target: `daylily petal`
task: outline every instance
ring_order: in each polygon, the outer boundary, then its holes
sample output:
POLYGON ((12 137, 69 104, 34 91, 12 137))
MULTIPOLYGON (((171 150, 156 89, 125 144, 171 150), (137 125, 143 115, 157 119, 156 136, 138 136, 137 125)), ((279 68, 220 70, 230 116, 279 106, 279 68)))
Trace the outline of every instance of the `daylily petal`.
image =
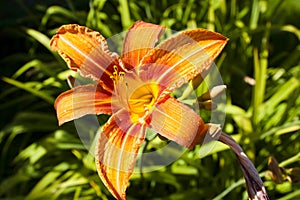
POLYGON ((202 29, 197 29, 195 30, 191 30, 185 31, 167 40, 156 47, 145 56, 142 60, 139 68, 141 73, 147 74, 147 78, 150 79, 155 80, 169 89, 173 89, 178 87, 190 80, 200 73, 204 78, 214 60, 224 47, 228 40, 228 39, 220 34, 210 31, 202 29))
POLYGON ((164 137, 174 141, 181 145, 189 148, 193 148, 195 144, 202 143, 202 142, 209 127, 210 126, 206 125, 197 113, 187 106, 181 103, 172 97, 170 97, 163 102, 157 104, 152 113, 151 117, 150 128, 157 132, 164 137))
POLYGON ((79 86, 65 92, 59 95, 56 100, 54 105, 57 112, 57 117, 59 121, 59 126, 66 122, 83 116, 89 114, 111 114, 111 94, 105 90, 99 85, 85 85, 83 86, 79 86))
POLYGON ((144 140, 145 136, 145 127, 140 124, 133 124, 130 122, 129 115, 124 110, 118 113, 113 115, 105 125, 102 129, 100 135, 96 149, 96 155, 95 155, 97 171, 102 181, 115 198, 125 200, 126 196, 125 192, 129 182, 130 177, 134 168, 135 163, 137 154, 140 146, 144 140))
POLYGON ((81 26, 74 24, 69 25, 64 25, 59 28, 56 35, 51 39, 50 44, 51 48, 59 53, 66 62, 71 69, 75 71, 79 71, 81 75, 85 77, 90 78, 95 81, 105 83, 108 88, 112 89, 113 85, 112 79, 110 78, 113 74, 114 69, 114 65, 118 66, 118 57, 115 53, 111 53, 108 49, 107 43, 104 37, 100 33, 93 31, 87 27, 81 26))
POLYGON ((141 59, 145 56, 148 51, 154 47, 155 43, 156 43, 163 32, 165 27, 141 21, 137 21, 139 22, 134 23, 127 33, 124 41, 123 46, 122 59, 128 69, 131 69, 135 67, 139 64, 141 59))

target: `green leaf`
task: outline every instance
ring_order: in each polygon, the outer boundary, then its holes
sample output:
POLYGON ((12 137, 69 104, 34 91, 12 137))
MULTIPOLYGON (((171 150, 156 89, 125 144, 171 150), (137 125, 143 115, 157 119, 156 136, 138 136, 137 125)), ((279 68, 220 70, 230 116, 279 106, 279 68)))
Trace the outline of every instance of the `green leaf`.
POLYGON ((237 106, 231 105, 226 105, 226 113, 231 115, 233 119, 240 129, 246 132, 247 133, 251 133, 253 131, 252 126, 252 125, 249 114, 244 110, 241 108, 237 106))
POLYGON ((65 170, 69 169, 69 164, 65 162, 66 163, 61 163, 53 168, 53 170, 47 173, 33 188, 25 199, 27 200, 41 198, 46 198, 47 196, 49 197, 52 195, 54 195, 55 191, 51 191, 52 187, 48 187, 57 180, 57 178, 63 174, 65 170))
POLYGON ((24 161, 27 159, 29 159, 29 164, 33 165, 34 164, 47 153, 47 152, 45 148, 41 146, 36 143, 33 143, 28 147, 19 153, 19 154, 14 160, 15 163, 19 162, 24 161))
POLYGON ((48 8, 47 9, 45 14, 41 21, 41 26, 44 27, 45 27, 49 20, 53 15, 61 15, 63 19, 64 18, 68 18, 72 20, 76 21, 78 20, 76 16, 73 12, 64 8, 63 7, 54 5, 55 6, 51 6, 48 8))
POLYGON ((40 32, 33 29, 27 28, 25 30, 26 33, 35 39, 50 51, 51 51, 50 46, 50 39, 45 35, 40 32))
POLYGON ((266 101, 264 103, 259 109, 260 113, 259 116, 259 120, 261 120, 267 115, 272 115, 276 109, 276 108, 280 102, 281 102, 288 99, 291 93, 298 88, 299 88, 300 84, 299 80, 293 77, 292 77, 280 87, 275 94, 274 94, 266 101))
POLYGON ((270 136, 275 135, 280 135, 288 133, 299 130, 300 128, 300 122, 298 119, 298 121, 287 123, 280 126, 275 127, 267 131, 262 134, 261 133, 260 139, 263 139, 270 136))
POLYGON ((33 60, 28 62, 17 70, 12 77, 12 79, 16 79, 28 70, 33 67, 37 68, 38 69, 42 70, 42 71, 50 76, 54 77, 56 76, 55 73, 53 73, 50 69, 49 71, 49 66, 48 66, 41 61, 37 59, 33 60))
POLYGON ((54 104, 54 98, 50 95, 43 91, 42 91, 35 89, 34 88, 29 86, 29 83, 23 83, 16 80, 5 77, 3 77, 2 80, 9 84, 14 85, 14 86, 24 90, 42 99, 50 104, 54 104))

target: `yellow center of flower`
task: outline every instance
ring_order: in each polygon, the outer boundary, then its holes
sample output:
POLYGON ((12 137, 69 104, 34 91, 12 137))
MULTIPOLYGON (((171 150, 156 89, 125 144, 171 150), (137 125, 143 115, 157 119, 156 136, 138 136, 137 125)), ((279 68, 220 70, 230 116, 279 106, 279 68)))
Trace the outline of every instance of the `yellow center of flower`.
POLYGON ((157 84, 153 83, 149 83, 137 88, 132 94, 130 97, 128 102, 130 110, 132 122, 136 123, 138 122, 142 123, 146 123, 147 118, 152 111, 153 106, 155 103, 157 99, 159 91, 159 87, 157 84))
POLYGON ((114 82, 115 86, 116 84, 125 74, 126 73, 118 71, 118 67, 115 65, 113 66, 114 70, 113 75, 110 76, 110 77, 114 82))

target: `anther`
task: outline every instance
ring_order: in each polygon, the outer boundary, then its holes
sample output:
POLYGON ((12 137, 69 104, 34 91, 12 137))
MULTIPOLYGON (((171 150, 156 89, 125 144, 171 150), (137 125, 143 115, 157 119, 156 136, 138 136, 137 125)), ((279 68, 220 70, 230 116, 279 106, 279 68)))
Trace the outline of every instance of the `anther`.
POLYGON ((118 68, 116 65, 113 66, 114 70, 113 75, 110 76, 110 78, 114 81, 115 85, 120 79, 122 77, 125 75, 125 72, 121 72, 121 70, 119 73, 118 68))

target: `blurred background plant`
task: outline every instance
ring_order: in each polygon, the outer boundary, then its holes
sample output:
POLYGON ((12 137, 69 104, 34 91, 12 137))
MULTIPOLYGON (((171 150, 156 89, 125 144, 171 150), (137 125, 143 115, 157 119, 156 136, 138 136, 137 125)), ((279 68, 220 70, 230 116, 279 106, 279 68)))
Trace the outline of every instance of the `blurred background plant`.
MULTIPOLYGON (((58 127, 53 104, 56 96, 69 88, 65 78, 75 74, 69 71, 60 57, 49 49, 49 40, 59 26, 63 24, 76 23, 87 26, 102 33, 106 38, 125 30, 137 19, 163 25, 173 30, 181 30, 200 27, 216 31, 230 38, 230 42, 216 62, 227 88, 226 120, 223 130, 233 136, 242 146, 261 174, 271 199, 300 199, 300 141, 300 44, 300 5, 298 0, 246 0, 242 1, 232 0, 160 0, 114 0, 110 1, 100 0, 67 0, 63 1, 53 0, 16 0, 0 2, 1 52, 0 110, 1 114, 0 127, 0 199, 113 199, 96 174, 93 158, 80 140, 73 122, 58 127)), ((192 151, 186 151, 177 161, 155 172, 133 175, 127 193, 129 199, 247 199, 245 186, 240 169, 233 153, 220 143, 207 155, 201 158, 198 146, 192 151)), ((95 135, 95 130, 86 129, 87 135, 95 135)), ((99 116, 100 123, 104 123, 108 116, 99 116)))

